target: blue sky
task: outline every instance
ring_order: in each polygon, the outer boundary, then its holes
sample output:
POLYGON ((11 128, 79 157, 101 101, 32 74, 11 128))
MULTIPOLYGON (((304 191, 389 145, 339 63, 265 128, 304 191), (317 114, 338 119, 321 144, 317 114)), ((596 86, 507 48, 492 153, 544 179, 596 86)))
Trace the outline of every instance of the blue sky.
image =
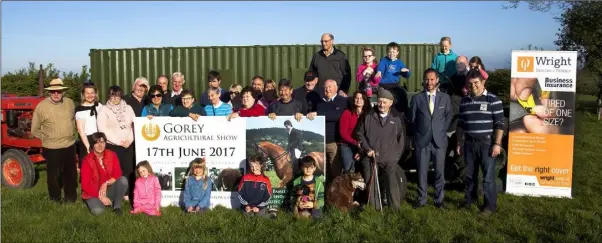
POLYGON ((2 5, 1 74, 27 66, 30 61, 39 64, 53 63, 62 71, 79 71, 82 65, 89 65, 88 49, 182 46, 300 44, 318 44, 322 32, 333 32, 336 43, 387 43, 391 41, 402 43, 436 43, 443 36, 452 36, 453 49, 457 53, 469 56, 479 55, 488 69, 509 66, 511 49, 519 49, 531 44, 550 50, 557 48, 553 45, 559 25, 553 18, 559 13, 556 9, 548 13, 531 12, 525 4, 514 10, 505 10, 500 7, 506 2, 403 2, 234 2, 11 2, 3 1, 2 5))

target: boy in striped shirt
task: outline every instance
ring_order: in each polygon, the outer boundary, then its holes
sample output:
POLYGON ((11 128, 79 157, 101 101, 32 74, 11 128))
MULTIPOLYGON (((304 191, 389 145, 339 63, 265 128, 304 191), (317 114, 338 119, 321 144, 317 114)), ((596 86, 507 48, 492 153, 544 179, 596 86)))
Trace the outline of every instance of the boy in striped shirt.
POLYGON ((473 203, 478 201, 477 190, 478 166, 480 166, 483 172, 484 207, 482 212, 484 216, 488 216, 495 212, 497 205, 496 172, 495 157, 500 155, 504 124, 503 106, 502 102, 499 98, 485 89, 485 80, 478 70, 470 70, 466 77, 467 82, 470 88, 470 95, 462 98, 459 110, 458 131, 458 142, 457 149, 458 154, 464 154, 464 158, 466 163, 466 172, 465 176, 466 192, 463 207, 469 210, 473 203))

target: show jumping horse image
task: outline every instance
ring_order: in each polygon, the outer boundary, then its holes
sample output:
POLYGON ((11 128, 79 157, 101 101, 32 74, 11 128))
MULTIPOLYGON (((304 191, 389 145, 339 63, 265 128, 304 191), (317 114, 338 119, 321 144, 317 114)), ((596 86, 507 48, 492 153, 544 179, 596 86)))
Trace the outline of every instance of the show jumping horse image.
MULTIPOLYGON (((279 146, 268 141, 262 141, 258 143, 253 143, 256 152, 260 153, 263 156, 270 159, 274 164, 274 169, 277 175, 281 180, 280 184, 277 188, 282 188, 286 186, 293 178, 293 170, 291 161, 291 157, 288 151, 279 146)), ((325 158, 323 152, 311 152, 306 155, 313 157, 317 164, 316 173, 323 174, 325 173, 324 166, 325 158)))

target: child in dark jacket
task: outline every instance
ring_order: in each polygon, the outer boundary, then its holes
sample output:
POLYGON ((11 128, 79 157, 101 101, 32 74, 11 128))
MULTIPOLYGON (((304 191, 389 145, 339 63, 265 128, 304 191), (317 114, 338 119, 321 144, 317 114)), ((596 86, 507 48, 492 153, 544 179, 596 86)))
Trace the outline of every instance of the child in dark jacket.
POLYGON ((271 196, 272 192, 271 184, 269 178, 263 174, 264 159, 259 155, 253 155, 247 159, 249 166, 250 172, 244 175, 241 179, 238 189, 238 196, 241 203, 241 208, 244 214, 248 216, 252 216, 256 215, 264 217, 267 217, 266 207, 271 196))
POLYGON ((196 213, 203 212, 207 211, 210 207, 210 201, 212 185, 212 182, 208 175, 208 173, 205 159, 201 158, 197 158, 191 162, 191 166, 188 178, 187 177, 184 192, 184 209, 189 213, 196 213))

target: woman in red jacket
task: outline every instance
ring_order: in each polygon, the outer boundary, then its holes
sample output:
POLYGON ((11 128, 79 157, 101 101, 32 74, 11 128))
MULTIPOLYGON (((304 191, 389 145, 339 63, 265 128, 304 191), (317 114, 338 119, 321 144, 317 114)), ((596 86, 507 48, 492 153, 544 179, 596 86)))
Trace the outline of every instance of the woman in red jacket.
POLYGON ((116 153, 106 149, 106 143, 107 139, 105 134, 100 132, 92 134, 90 143, 93 151, 83 158, 81 171, 82 197, 93 215, 97 216, 103 213, 105 206, 112 206, 113 210, 116 214, 121 215, 121 202, 126 193, 128 186, 128 180, 122 174, 119 161, 117 157, 116 153))
POLYGON ((241 96, 241 100, 242 104, 240 109, 232 113, 228 116, 228 120, 238 117, 252 117, 265 116, 265 108, 260 104, 255 102, 257 98, 253 96, 253 89, 249 86, 245 86, 247 87, 243 88, 240 94, 241 96))
POLYGON ((354 162, 359 159, 358 156, 359 143, 353 136, 356 125, 359 117, 370 109, 370 102, 368 96, 362 91, 356 91, 353 95, 352 105, 349 105, 347 109, 343 112, 339 121, 339 132, 341 139, 340 151, 343 164, 344 173, 354 171, 354 162))

